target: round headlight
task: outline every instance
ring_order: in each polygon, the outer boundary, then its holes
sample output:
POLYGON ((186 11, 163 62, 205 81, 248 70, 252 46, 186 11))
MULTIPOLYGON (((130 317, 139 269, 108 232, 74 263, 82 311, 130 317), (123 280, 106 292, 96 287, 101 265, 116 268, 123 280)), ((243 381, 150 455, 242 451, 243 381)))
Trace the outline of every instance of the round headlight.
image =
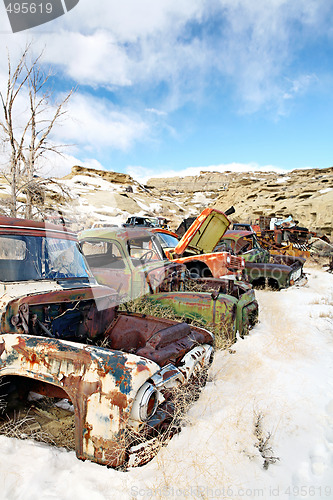
POLYGON ((156 388, 150 383, 146 382, 141 388, 138 392, 132 407, 131 417, 136 420, 144 422, 146 421, 155 414, 158 404, 158 392, 156 388))
POLYGON ((231 261, 230 256, 227 256, 226 260, 229 265, 231 261))

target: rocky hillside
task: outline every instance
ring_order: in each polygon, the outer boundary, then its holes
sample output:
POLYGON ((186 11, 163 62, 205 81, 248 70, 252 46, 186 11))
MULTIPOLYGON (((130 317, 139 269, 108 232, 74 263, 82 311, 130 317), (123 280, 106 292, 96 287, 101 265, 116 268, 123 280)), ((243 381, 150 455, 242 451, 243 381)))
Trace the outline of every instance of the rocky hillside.
MULTIPOLYGON (((70 174, 60 179, 36 179, 36 190, 39 194, 36 198, 36 211, 40 211, 40 216, 54 217, 59 213, 72 224, 74 229, 88 228, 94 223, 121 224, 130 215, 161 215, 170 219, 170 228, 175 229, 184 217, 197 216, 206 206, 214 206, 224 211, 233 205, 236 211, 231 217, 232 222, 252 222, 260 215, 286 217, 290 215, 302 225, 333 238, 333 168, 321 169, 295 170, 284 175, 271 172, 232 173, 202 172, 197 176, 150 179, 144 186, 127 174, 74 166, 70 174)), ((0 178, 0 213, 8 213, 9 188, 4 178, 0 178)), ((24 210, 25 195, 21 194, 19 199, 24 210)))
MULTIPOLYGON (((147 186, 155 193, 173 192, 177 198, 181 198, 187 202, 202 200, 206 195, 210 205, 226 211, 232 204, 236 210, 232 221, 243 222, 254 222, 260 215, 286 217, 290 215, 302 225, 321 233, 333 236, 333 167, 325 169, 313 169, 295 170, 283 175, 272 172, 233 173, 229 172, 220 173, 216 172, 201 172, 199 176, 193 176, 158 179, 149 179, 147 186)), ((193 202, 194 207, 199 205, 193 202)))

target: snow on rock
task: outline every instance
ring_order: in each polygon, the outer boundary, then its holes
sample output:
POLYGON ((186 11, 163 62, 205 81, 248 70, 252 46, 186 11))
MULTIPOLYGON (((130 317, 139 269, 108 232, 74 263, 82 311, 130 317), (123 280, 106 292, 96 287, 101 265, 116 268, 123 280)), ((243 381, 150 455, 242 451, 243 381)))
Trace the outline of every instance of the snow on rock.
POLYGON ((230 350, 217 352, 210 374, 210 378, 198 401, 191 408, 187 416, 187 425, 149 464, 124 473, 88 462, 79 462, 73 453, 32 442, 0 437, 0 498, 6 500, 34 499, 47 500, 87 499, 91 500, 164 498, 235 499, 277 498, 287 500, 333 498, 333 492, 333 276, 320 270, 308 269, 308 284, 278 292, 270 291, 256 291, 260 307, 260 323, 243 339, 239 339, 230 350))

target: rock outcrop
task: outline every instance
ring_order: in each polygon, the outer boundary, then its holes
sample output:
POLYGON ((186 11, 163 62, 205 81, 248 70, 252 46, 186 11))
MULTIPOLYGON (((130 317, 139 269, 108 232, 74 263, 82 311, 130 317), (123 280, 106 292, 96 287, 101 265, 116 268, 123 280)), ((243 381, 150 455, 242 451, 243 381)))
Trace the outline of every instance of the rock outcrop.
POLYGON ((317 232, 333 237, 333 167, 324 169, 308 169, 296 170, 283 174, 279 174, 272 172, 221 173, 215 172, 201 172, 199 176, 194 176, 157 179, 150 179, 146 185, 155 192, 166 193, 173 192, 178 198, 197 200, 200 194, 206 194, 209 204, 223 211, 233 205, 236 210, 231 219, 236 222, 254 222, 260 215, 286 217, 290 215, 302 225, 308 227, 317 232))
MULTIPOLYGON (((160 215, 169 219, 171 229, 175 229, 185 217, 196 216, 207 206, 213 206, 224 211, 231 206, 235 206, 235 212, 230 218, 232 222, 254 222, 260 215, 284 217, 291 215, 299 224, 328 237, 333 239, 333 168, 295 170, 284 174, 272 172, 247 172, 243 173, 225 172, 202 172, 197 176, 149 179, 145 187, 127 174, 74 166, 70 174, 55 182, 43 180, 47 185, 44 198, 44 206, 35 207, 41 216, 51 212, 59 213, 72 222, 75 230, 91 227, 93 223, 114 224, 120 225, 131 215, 155 216, 160 215)), ((8 184, 4 178, 0 178, 0 212, 8 214, 8 204, 10 193, 8 184)), ((20 198, 23 214, 25 198, 23 193, 20 198)))
POLYGON ((63 179, 71 179, 78 175, 83 175, 87 176, 94 177, 98 176, 107 181, 112 183, 123 184, 131 184, 135 182, 133 178, 129 175, 112 171, 99 170, 91 168, 87 168, 75 165, 77 166, 72 166, 71 173, 64 177, 63 179))

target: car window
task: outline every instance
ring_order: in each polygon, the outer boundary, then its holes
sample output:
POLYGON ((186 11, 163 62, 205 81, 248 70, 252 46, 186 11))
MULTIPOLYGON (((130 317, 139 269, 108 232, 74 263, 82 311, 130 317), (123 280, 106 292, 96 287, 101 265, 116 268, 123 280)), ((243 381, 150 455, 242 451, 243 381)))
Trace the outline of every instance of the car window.
POLYGON ((164 233, 160 232, 156 232, 158 233, 155 233, 158 237, 160 241, 162 248, 175 248, 177 245, 179 241, 177 238, 171 235, 164 233))
POLYGON ((148 261, 155 260, 163 260, 162 249, 158 245, 157 241, 149 235, 142 237, 134 238, 130 238, 127 243, 128 253, 132 261, 133 265, 137 266, 142 264, 148 261))
POLYGON ((253 249, 253 238, 250 236, 246 236, 242 238, 241 238, 237 241, 236 248, 236 253, 245 253, 253 249))
POLYGON ((2 235, 0 238, 0 280, 4 282, 53 279, 70 278, 89 278, 92 276, 84 258, 76 241, 59 238, 42 237, 19 235, 14 235, 6 236, 2 235))
POLYGON ((106 240, 102 241, 99 240, 95 241, 81 241, 81 247, 83 252, 88 262, 91 267, 105 267, 118 269, 122 269, 126 267, 126 264, 124 260, 119 244, 113 240, 106 240))
POLYGON ((13 237, 0 236, 0 260, 18 260, 20 261, 26 259, 26 242, 20 239, 13 237))
POLYGON ((221 251, 229 252, 233 252, 235 244, 236 243, 232 240, 225 238, 223 238, 218 245, 218 250, 221 251))

